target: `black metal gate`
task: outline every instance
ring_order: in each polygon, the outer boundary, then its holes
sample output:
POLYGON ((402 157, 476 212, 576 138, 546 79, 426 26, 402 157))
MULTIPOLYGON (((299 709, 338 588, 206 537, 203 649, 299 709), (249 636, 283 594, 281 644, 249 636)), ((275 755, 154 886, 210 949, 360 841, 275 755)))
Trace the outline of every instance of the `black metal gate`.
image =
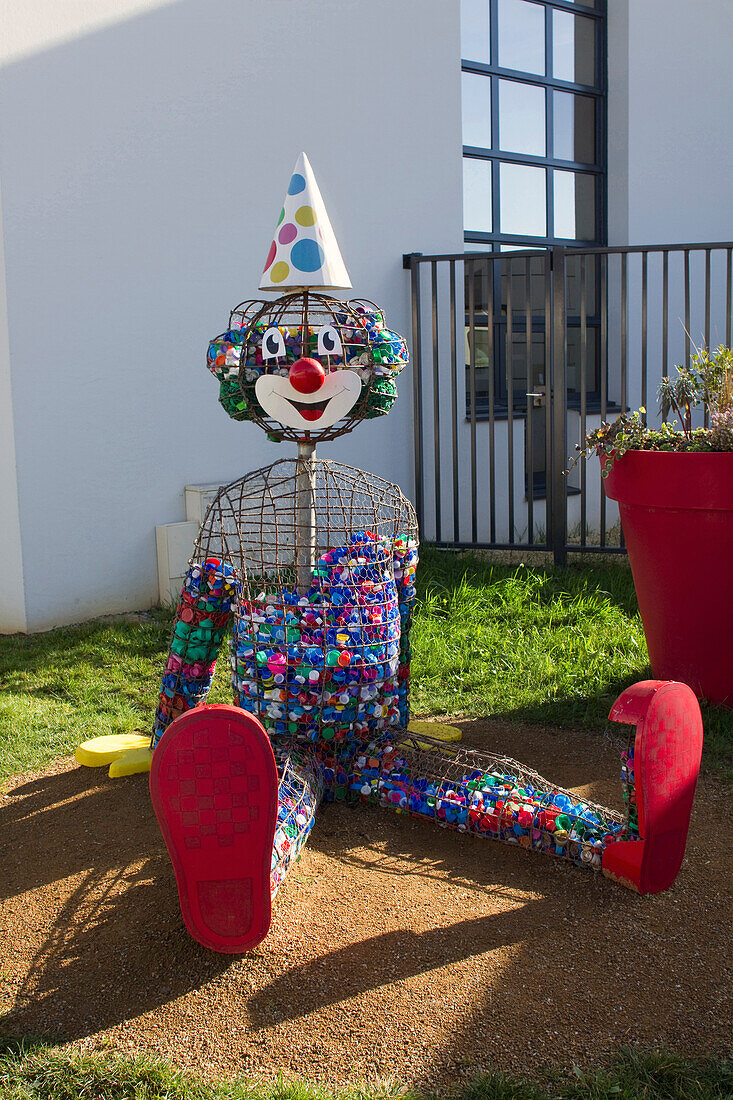
POLYGON ((523 250, 431 256, 413 252, 402 259, 411 273, 416 502, 422 537, 445 547, 550 550, 561 564, 569 551, 620 553, 624 548, 615 504, 605 498, 598 460, 580 463, 566 474, 576 444, 597 424, 629 408, 647 407, 650 421, 655 419, 658 381, 677 364, 688 364, 696 346, 731 345, 733 243, 615 247, 611 248, 523 250))

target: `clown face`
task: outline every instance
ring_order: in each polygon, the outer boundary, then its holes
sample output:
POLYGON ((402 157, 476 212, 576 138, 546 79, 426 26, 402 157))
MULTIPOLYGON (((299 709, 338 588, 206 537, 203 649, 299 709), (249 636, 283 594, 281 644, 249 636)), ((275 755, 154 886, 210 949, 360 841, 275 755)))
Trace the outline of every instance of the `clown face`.
MULTIPOLYGON (((331 427, 350 413, 359 399, 362 389, 362 380, 355 371, 344 367, 331 369, 330 364, 333 358, 344 360, 340 334, 334 325, 324 325, 317 334, 317 359, 310 356, 302 356, 286 367, 288 373, 263 374, 255 382, 255 393, 257 400, 269 417, 287 427, 304 431, 320 431, 331 427)), ((262 341, 263 361, 274 360, 288 364, 284 333, 279 327, 272 327, 265 332, 262 341)))
POLYGON ((360 420, 386 414, 396 398, 394 379, 408 360, 404 339, 386 328, 382 314, 373 303, 340 301, 310 291, 286 296, 272 303, 246 302, 232 311, 229 331, 216 338, 209 347, 208 365, 220 383, 220 402, 234 419, 249 419, 265 428, 271 438, 316 441, 334 438, 351 430, 360 420))

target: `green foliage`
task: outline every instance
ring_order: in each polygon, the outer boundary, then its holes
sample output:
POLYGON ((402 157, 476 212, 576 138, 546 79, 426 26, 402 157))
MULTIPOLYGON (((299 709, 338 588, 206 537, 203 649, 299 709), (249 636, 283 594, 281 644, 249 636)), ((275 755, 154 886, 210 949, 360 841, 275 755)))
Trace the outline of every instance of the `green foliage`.
POLYGON ((698 349, 689 366, 676 366, 676 376, 662 378, 658 390, 659 408, 663 421, 659 430, 647 427, 645 407, 631 414, 623 413, 612 422, 605 422, 585 436, 584 444, 576 446, 578 454, 572 464, 594 452, 605 459, 602 476, 607 477, 612 463, 629 450, 680 451, 700 452, 733 450, 733 350, 721 344, 713 354, 705 347, 698 349), (710 428, 692 428, 693 408, 702 404, 710 418, 710 428), (679 430, 667 422, 670 412, 674 413, 680 425, 679 430))
POLYGON ((338 1090, 301 1080, 268 1082, 244 1079, 208 1082, 161 1062, 142 1057, 126 1058, 112 1054, 90 1056, 64 1052, 39 1045, 7 1043, 0 1055, 0 1094, 4 1100, 641 1100, 725 1100, 733 1094, 733 1063, 723 1058, 687 1058, 673 1054, 622 1050, 608 1065, 600 1069, 564 1071, 546 1070, 539 1078, 488 1071, 464 1084, 429 1093, 389 1081, 363 1082, 338 1090))

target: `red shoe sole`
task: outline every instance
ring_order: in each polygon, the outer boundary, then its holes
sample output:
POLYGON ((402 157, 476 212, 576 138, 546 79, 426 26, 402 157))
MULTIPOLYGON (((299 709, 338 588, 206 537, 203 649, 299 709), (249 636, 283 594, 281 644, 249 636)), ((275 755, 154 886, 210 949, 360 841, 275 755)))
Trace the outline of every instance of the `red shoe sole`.
POLYGON ((243 953, 261 942, 269 930, 271 915, 270 867, 277 816, 278 776, 272 749, 264 729, 254 716, 230 705, 201 706, 176 719, 165 731, 154 751, 150 775, 150 792, 156 816, 174 868, 183 918, 191 935, 204 946, 221 953, 243 953))
POLYGON ((676 879, 684 856, 695 788, 699 772, 703 737, 702 720, 698 701, 688 685, 670 681, 644 681, 631 687, 617 699, 609 715, 612 720, 635 724, 637 728, 634 749, 635 787, 641 840, 616 842, 608 845, 603 854, 602 869, 606 875, 644 894, 659 893, 669 888, 676 879))

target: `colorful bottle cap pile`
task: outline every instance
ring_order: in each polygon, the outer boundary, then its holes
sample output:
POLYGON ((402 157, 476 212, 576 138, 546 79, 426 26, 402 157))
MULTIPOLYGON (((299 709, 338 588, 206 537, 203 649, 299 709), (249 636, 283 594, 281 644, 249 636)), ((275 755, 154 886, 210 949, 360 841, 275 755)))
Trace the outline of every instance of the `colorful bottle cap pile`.
POLYGON ((210 688, 217 655, 228 624, 234 619, 231 662, 235 704, 255 714, 271 735, 298 742, 335 741, 373 736, 376 731, 409 722, 409 618, 413 601, 417 551, 415 541, 403 536, 392 542, 369 532, 356 532, 346 545, 330 549, 319 557, 308 592, 302 596, 295 589, 264 592, 249 600, 241 598, 241 585, 230 566, 213 557, 191 567, 184 583, 155 721, 154 743, 174 718, 201 702, 210 688))
MULTIPOLYGON (((355 756, 350 768, 348 782, 349 797, 378 803, 394 810, 433 820, 442 825, 473 834, 543 851, 600 870, 602 853, 608 843, 633 836, 619 814, 589 804, 555 788, 537 777, 537 785, 523 781, 521 777, 492 768, 489 760, 486 770, 470 769, 453 781, 441 776, 450 760, 440 750, 411 752, 383 737, 369 744, 362 754, 355 756)), ((333 798, 339 776, 347 768, 343 765, 325 774, 327 801, 333 798)))
POLYGON ((267 319, 250 323, 243 315, 240 329, 234 327, 212 340, 207 352, 207 365, 220 383, 220 402, 233 419, 247 419, 249 405, 256 404, 254 386, 261 374, 278 372, 286 377, 290 365, 303 356, 318 358, 331 368, 346 367, 358 374, 362 381, 362 396, 367 399, 367 407, 363 413, 366 418, 385 414, 396 400, 395 378, 407 363, 409 358, 405 341, 400 335, 386 328, 383 314, 374 307, 359 304, 353 311, 333 314, 332 321, 340 342, 332 354, 319 350, 319 336, 322 326, 308 325, 306 340, 301 327, 282 324, 276 326, 282 335, 284 354, 264 361, 261 341, 271 325, 267 319))
POLYGON ((210 688, 214 672, 216 658, 239 598, 239 584, 231 567, 214 558, 209 558, 200 564, 194 564, 188 571, 177 609, 168 659, 165 667, 154 727, 153 742, 156 743, 164 730, 176 717, 195 706, 204 699, 210 688))
POLYGON ((347 545, 331 548, 318 559, 309 591, 303 596, 296 591, 263 592, 239 607, 233 635, 233 667, 237 704, 257 715, 271 736, 307 743, 363 738, 391 726, 405 724, 408 718, 409 646, 406 637, 410 610, 414 597, 414 575, 417 556, 415 542, 403 537, 391 542, 366 531, 353 534, 347 545))
POLYGON ((323 781, 321 771, 314 758, 302 756, 276 747, 275 752, 279 778, 278 801, 278 815, 271 862, 271 892, 274 897, 300 852, 308 837, 313 826, 316 810, 323 794, 323 781))

